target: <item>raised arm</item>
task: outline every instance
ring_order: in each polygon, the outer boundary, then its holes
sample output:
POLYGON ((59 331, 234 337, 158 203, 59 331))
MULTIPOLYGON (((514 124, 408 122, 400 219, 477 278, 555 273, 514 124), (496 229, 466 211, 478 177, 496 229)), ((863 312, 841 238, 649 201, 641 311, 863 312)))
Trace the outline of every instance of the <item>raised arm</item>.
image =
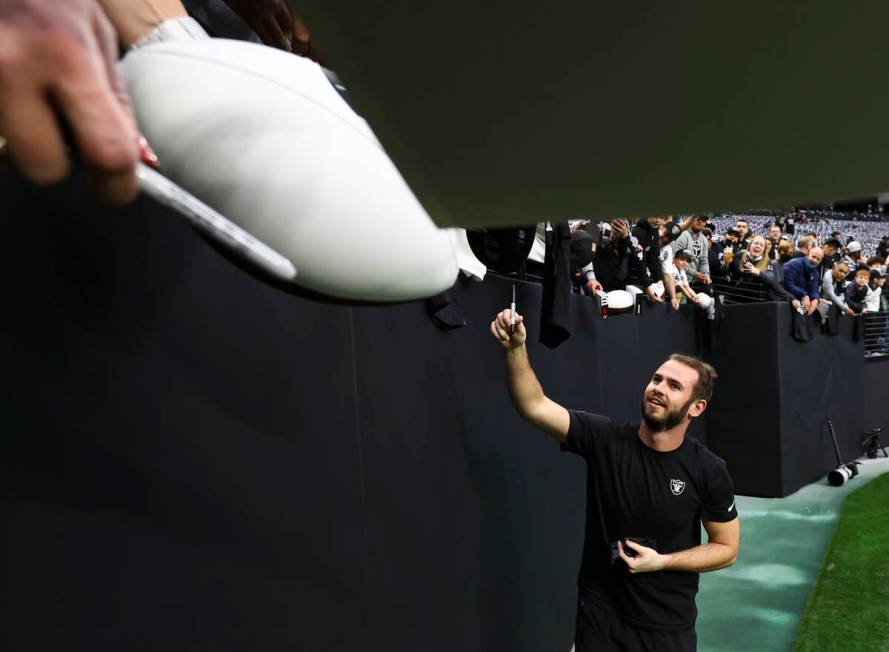
POLYGON ((569 415, 566 409, 546 396, 531 366, 525 345, 527 335, 521 315, 516 314, 515 332, 511 333, 511 311, 507 309, 499 313, 491 324, 491 332, 505 349, 506 373, 506 381, 510 397, 517 411, 523 418, 562 442, 566 439, 570 423, 569 415))

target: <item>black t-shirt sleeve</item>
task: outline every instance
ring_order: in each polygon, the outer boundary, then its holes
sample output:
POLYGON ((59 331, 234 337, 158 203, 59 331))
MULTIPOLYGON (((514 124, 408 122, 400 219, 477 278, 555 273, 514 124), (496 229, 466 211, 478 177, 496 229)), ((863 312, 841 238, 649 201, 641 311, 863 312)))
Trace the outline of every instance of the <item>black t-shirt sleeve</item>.
POLYGON ((738 516, 735 501, 734 489, 733 484, 724 461, 718 458, 710 459, 704 468, 705 476, 705 491, 702 502, 701 511, 701 521, 729 522, 738 516))
POLYGON ((595 452, 612 441, 616 431, 615 423, 611 418, 581 411, 569 410, 570 424, 566 439, 561 445, 561 450, 575 453, 585 458, 589 458, 595 452))

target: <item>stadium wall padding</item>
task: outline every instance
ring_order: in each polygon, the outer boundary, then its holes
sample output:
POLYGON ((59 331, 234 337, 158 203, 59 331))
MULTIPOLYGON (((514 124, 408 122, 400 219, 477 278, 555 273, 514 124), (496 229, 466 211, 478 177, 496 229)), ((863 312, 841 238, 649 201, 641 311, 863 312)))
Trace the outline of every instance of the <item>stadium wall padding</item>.
MULTIPOLYGON (((143 199, 123 212, 100 209, 76 199, 70 184, 47 193, 0 176, 6 253, 2 258, 6 310, 2 325, 4 435, 0 455, 3 516, 2 648, 14 649, 123 650, 511 650, 569 649, 573 636, 575 579, 583 537, 584 464, 515 416, 503 383, 503 354, 488 332, 489 321, 510 298, 510 280, 460 281, 451 294, 469 324, 455 331, 438 330, 427 317, 422 302, 386 307, 343 307, 304 300, 265 286, 228 263, 176 218, 143 199)), ((578 297, 571 304, 572 338, 553 351, 531 342, 530 357, 547 393, 563 404, 634 420, 647 377, 669 352, 696 350, 692 308, 675 313, 660 305, 636 317, 597 318, 590 300, 578 297)), ((718 443, 731 442, 738 431, 724 413, 745 376, 735 370, 767 364, 769 356, 790 366, 807 352, 781 349, 778 321, 751 320, 744 339, 751 350, 719 359, 721 377, 707 430, 702 419, 692 430, 702 440, 719 425, 718 443), (776 354, 751 358, 765 342, 776 354)), ((762 486, 776 495, 796 482, 786 472, 786 425, 757 434, 781 463, 762 486)), ((742 406, 776 418, 795 386, 760 386, 742 406), (771 403, 762 389, 780 388, 771 403)), ((540 286, 518 282, 518 302, 534 339, 539 329, 540 286)), ((838 373, 860 373, 862 351, 835 338, 829 343, 838 373)), ((731 461, 738 486, 761 486, 747 477, 748 461, 731 461)), ((740 455, 762 454, 752 445, 736 452, 740 455)), ((830 458, 813 454, 809 467, 830 458)))

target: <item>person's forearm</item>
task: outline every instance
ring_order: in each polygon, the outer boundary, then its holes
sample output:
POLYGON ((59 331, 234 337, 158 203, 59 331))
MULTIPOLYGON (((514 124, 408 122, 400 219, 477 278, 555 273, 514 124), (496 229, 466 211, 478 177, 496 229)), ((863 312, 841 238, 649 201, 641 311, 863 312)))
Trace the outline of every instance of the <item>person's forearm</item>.
POLYGON ((820 295, 820 283, 813 279, 809 284, 808 295, 811 300, 817 300, 820 295))
POLYGON ((832 303, 838 306, 841 310, 845 310, 847 307, 845 301, 841 297, 836 294, 832 283, 826 283, 822 287, 822 294, 832 303))
POLYGON ((672 300, 677 298, 676 293, 675 285, 675 281, 673 275, 665 272, 663 275, 663 279, 665 287, 670 298, 672 300))
POLYGON ((773 279, 772 286, 771 286, 775 295, 781 300, 794 301, 794 296, 785 289, 777 280, 778 279, 773 279))
POLYGON ((143 36, 166 20, 187 16, 186 11, 180 0, 98 0, 117 31, 121 42, 124 47, 129 47, 143 36))
POLYGON ((507 350, 505 354, 506 366, 506 380, 509 394, 513 404, 518 413, 525 418, 529 418, 535 406, 539 405, 545 398, 543 390, 530 364, 526 346, 523 345, 514 349, 507 350))
POLYGON ((709 276, 710 273, 709 262, 707 255, 706 246, 703 254, 698 261, 698 272, 709 276))
POLYGON ((665 564, 662 570, 670 570, 692 572, 704 572, 718 570, 732 565, 736 561, 737 551, 733 547, 725 544, 709 542, 683 551, 665 554, 665 564))

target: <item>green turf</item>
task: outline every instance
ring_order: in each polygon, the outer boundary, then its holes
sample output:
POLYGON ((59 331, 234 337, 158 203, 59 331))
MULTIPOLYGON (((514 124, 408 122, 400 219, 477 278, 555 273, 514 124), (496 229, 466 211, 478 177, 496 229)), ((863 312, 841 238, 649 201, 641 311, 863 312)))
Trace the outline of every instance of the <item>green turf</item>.
MULTIPOLYGON (((830 487, 823 478, 786 498, 776 499, 737 496, 737 506, 741 519, 741 551, 736 564, 730 568, 701 575, 701 587, 697 601, 699 612, 697 623, 699 652, 788 652, 792 650, 807 602, 814 588, 846 497, 883 474, 889 475, 889 460, 865 460, 860 476, 840 487, 830 487)), ((889 602, 883 600, 883 611, 889 615, 889 602)), ((834 650, 857 650, 853 647, 841 646, 834 650)), ((889 558, 889 545, 883 554, 889 558)))
POLYGON ((861 488, 847 498, 824 562, 821 574, 807 606, 794 649, 800 652, 831 652, 836 650, 889 651, 889 475, 884 475, 861 488))

